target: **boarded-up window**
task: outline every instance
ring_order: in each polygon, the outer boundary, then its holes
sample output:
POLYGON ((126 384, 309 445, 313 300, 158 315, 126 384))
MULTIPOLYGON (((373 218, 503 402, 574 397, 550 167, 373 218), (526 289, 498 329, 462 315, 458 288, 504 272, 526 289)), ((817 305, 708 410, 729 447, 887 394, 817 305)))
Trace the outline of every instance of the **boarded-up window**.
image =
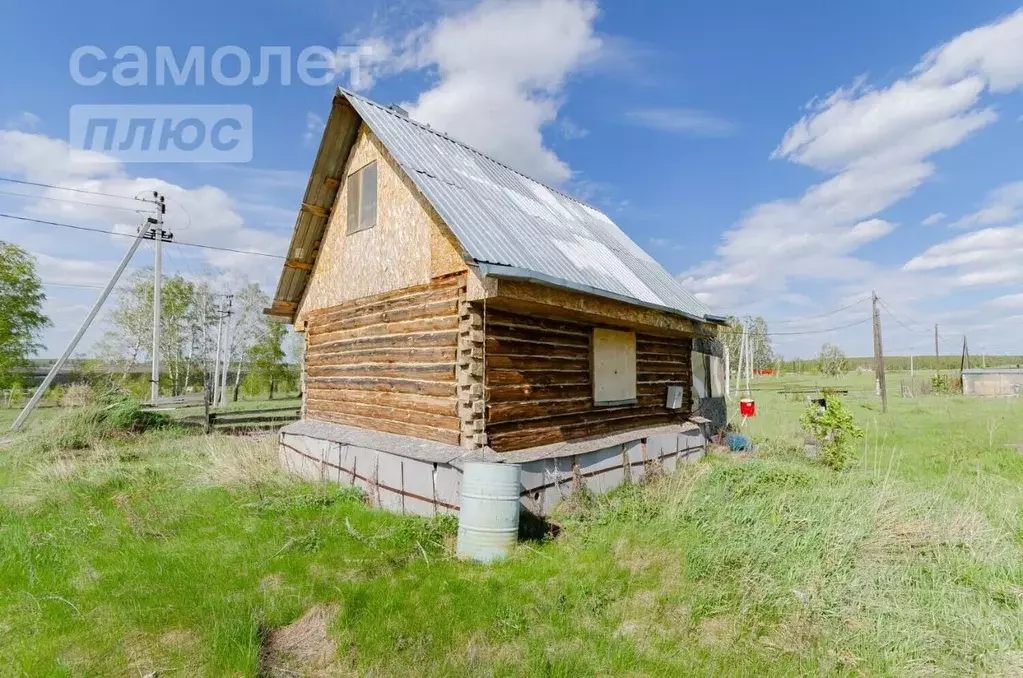
POLYGON ((634 403, 636 399, 636 337, 634 332, 619 331, 597 328, 593 329, 592 356, 593 392, 595 405, 613 405, 634 403))
POLYGON ((347 230, 348 234, 372 228, 376 224, 377 206, 377 171, 376 162, 371 162, 348 177, 347 230))

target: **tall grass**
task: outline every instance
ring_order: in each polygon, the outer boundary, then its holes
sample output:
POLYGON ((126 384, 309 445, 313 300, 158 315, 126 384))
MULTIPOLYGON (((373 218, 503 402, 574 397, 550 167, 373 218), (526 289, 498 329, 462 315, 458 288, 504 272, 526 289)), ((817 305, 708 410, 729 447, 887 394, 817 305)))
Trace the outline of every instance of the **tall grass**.
POLYGON ((852 468, 838 473, 803 455, 797 416, 803 404, 761 391, 753 431, 761 447, 754 457, 718 455, 602 496, 578 495, 558 511, 559 536, 523 545, 505 562, 487 568, 461 562, 452 557, 453 522, 393 516, 366 507, 357 492, 287 477, 276 467, 274 439, 189 436, 158 430, 126 438, 97 438, 84 453, 35 455, 31 464, 12 461, 20 451, 0 458, 0 665, 13 674, 112 675, 176 672, 186 675, 258 675, 268 655, 309 646, 298 630, 313 626, 319 642, 307 653, 321 662, 323 646, 337 655, 325 663, 336 673, 386 675, 847 675, 1018 675, 1023 666, 1023 455, 1005 445, 1023 440, 1019 403, 942 398, 893 401, 886 417, 868 400, 851 399, 850 408, 867 431, 852 468))

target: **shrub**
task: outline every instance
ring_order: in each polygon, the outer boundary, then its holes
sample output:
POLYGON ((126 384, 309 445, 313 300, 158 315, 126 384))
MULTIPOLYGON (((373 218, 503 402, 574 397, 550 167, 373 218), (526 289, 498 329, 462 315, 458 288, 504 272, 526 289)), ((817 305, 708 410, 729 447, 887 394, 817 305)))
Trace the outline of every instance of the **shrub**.
POLYGON ((948 375, 941 373, 937 373, 931 377, 931 386, 933 391, 937 393, 950 393, 951 391, 952 382, 948 375))
POLYGON ((70 409, 51 420, 30 439, 29 446, 37 450, 47 451, 56 450, 78 450, 91 448, 98 442, 140 433, 150 429, 164 427, 170 420, 165 414, 144 411, 137 400, 123 399, 107 405, 95 404, 70 409))
POLYGON ((95 403, 96 399, 96 395, 92 387, 86 383, 76 383, 70 385, 63 394, 61 401, 62 407, 67 408, 83 407, 95 403))
POLYGON ((801 425, 808 434, 821 443, 821 460, 830 467, 839 471, 846 466, 851 455, 852 441, 864 436, 864 430, 856 426, 852 416, 840 399, 832 397, 827 399, 827 406, 822 408, 814 402, 809 403, 800 419, 801 425))

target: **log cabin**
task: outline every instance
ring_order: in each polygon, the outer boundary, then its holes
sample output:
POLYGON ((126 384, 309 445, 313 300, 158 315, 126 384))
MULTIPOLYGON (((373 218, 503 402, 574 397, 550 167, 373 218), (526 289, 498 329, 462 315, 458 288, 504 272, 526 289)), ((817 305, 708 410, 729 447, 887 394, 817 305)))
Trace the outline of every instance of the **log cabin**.
POLYGON ((715 337, 723 319, 713 314, 602 212, 539 182, 410 117, 399 107, 381 105, 340 88, 334 98, 269 314, 304 333, 303 420, 281 430, 281 461, 301 474, 361 485, 384 507, 418 513, 457 511, 458 462, 467 458, 499 459, 523 464, 523 502, 532 512, 544 514, 558 497, 583 483, 598 490, 703 451, 708 425, 724 426, 722 350, 715 337))

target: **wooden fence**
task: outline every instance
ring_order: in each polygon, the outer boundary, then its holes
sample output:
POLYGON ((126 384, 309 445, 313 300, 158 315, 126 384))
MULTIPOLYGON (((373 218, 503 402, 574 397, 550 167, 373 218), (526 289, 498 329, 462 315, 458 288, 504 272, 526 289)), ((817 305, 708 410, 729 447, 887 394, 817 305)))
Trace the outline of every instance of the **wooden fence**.
POLYGON ((245 430, 257 430, 277 428, 300 419, 301 415, 301 407, 290 407, 258 410, 226 411, 208 411, 204 414, 179 419, 174 422, 190 426, 201 427, 207 434, 215 431, 222 432, 235 432, 245 430))

